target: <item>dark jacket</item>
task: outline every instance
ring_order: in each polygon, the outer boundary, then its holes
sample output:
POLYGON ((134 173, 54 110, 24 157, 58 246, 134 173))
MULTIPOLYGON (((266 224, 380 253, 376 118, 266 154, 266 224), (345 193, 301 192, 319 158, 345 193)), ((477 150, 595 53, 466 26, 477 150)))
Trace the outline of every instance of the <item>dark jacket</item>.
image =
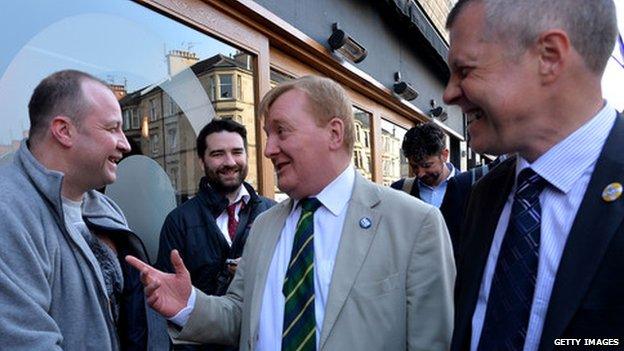
MULTIPOLYGON (((125 256, 132 255, 144 261, 147 261, 147 256, 145 248, 143 244, 135 234, 128 230, 120 229, 116 229, 97 223, 97 219, 90 221, 85 218, 85 222, 92 232, 105 234, 114 241, 117 251, 117 256, 122 270, 124 281, 122 294, 119 298, 120 315, 117 324, 117 330, 120 343, 120 349, 126 351, 134 350, 139 351, 148 350, 148 328, 147 307, 143 290, 143 286, 140 281, 140 272, 129 265, 125 260, 125 256)), ((159 332, 165 333, 164 329, 159 332)))
POLYGON ((212 295, 221 295, 225 293, 230 280, 230 276, 225 263, 226 259, 240 257, 252 223, 258 215, 275 204, 275 201, 258 195, 249 183, 243 183, 250 195, 250 200, 241 210, 239 214, 239 225, 231 249, 216 223, 216 219, 226 208, 228 204, 227 198, 213 190, 204 177, 200 182, 200 190, 198 194, 172 211, 166 218, 161 231, 159 248, 156 267, 165 271, 174 272, 170 260, 170 253, 172 249, 178 249, 190 273, 193 285, 205 293, 212 295))
MULTIPOLYGON (((216 223, 216 219, 226 208, 229 200, 224 196, 214 191, 204 177, 200 182, 200 190, 196 196, 171 211, 165 220, 161 231, 159 248, 156 267, 167 272, 174 272, 170 260, 170 253, 172 249, 177 249, 190 273, 193 285, 205 293, 211 295, 224 295, 233 277, 227 269, 225 262, 228 258, 236 259, 242 256, 243 249, 252 224, 257 216, 274 205, 275 201, 258 195, 249 183, 243 183, 250 196, 249 202, 239 211, 239 223, 234 241, 230 247, 216 223)), ((175 350, 231 350, 231 348, 219 345, 206 345, 198 346, 176 345, 175 350)))
MULTIPOLYGON (((460 231, 464 216, 465 208, 472 184, 474 175, 470 172, 462 172, 448 179, 447 187, 440 209, 448 228, 454 251, 454 254, 458 252, 458 248, 460 236, 460 231)), ((415 197, 420 199, 420 193, 417 181, 415 181, 412 187, 410 194, 415 197)), ((402 190, 405 179, 405 177, 391 184, 391 187, 398 190, 402 190)))
MULTIPOLYGON (((621 349, 624 335, 624 273, 624 196, 612 201, 603 200, 603 192, 609 184, 624 184, 624 118, 619 115, 603 147, 569 233, 555 277, 544 321, 539 347, 540 351, 575 348, 556 346, 555 339, 584 338, 608 342, 612 340, 619 341, 619 346, 605 346, 596 348, 610 350, 621 349)), ((464 260, 460 262, 456 281, 455 326, 451 350, 468 350, 471 339, 472 319, 477 303, 480 287, 493 239, 502 211, 515 182, 515 158, 502 163, 476 184, 468 204, 466 220, 462 232, 464 239, 460 246, 464 260)))

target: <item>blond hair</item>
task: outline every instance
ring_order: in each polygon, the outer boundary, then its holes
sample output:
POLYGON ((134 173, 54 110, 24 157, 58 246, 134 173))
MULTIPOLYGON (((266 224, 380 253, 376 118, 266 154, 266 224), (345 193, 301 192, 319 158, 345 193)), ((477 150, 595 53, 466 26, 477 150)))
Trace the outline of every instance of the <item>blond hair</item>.
POLYGON ((354 140, 354 122, 351 102, 345 90, 336 82, 328 78, 316 76, 305 76, 300 78, 285 82, 277 86, 268 92, 263 98, 259 106, 259 116, 266 119, 268 111, 277 98, 288 91, 295 89, 302 91, 307 95, 310 107, 315 117, 318 126, 326 125, 331 119, 336 118, 340 119, 344 125, 344 144, 349 152, 353 152, 354 140))

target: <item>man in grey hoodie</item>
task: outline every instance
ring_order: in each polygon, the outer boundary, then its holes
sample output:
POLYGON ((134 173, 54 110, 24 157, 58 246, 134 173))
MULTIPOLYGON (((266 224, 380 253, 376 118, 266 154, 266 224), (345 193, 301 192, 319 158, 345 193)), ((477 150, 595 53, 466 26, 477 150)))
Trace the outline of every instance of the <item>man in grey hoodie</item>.
POLYGON ((14 350, 93 350, 146 349, 148 332, 145 303, 138 277, 120 258, 131 252, 145 257, 145 250, 138 237, 131 232, 119 207, 110 199, 94 190, 115 181, 118 160, 131 149, 123 132, 120 107, 114 95, 105 83, 83 72, 67 70, 48 75, 36 88, 29 104, 30 129, 29 138, 23 141, 12 163, 0 169, 0 303, 0 348, 14 350))

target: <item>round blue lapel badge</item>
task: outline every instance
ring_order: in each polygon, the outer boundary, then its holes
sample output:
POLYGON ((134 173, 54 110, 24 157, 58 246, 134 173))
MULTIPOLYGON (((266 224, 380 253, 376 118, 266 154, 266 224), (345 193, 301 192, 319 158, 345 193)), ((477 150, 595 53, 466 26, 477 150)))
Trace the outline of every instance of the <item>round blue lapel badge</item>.
POLYGON ((366 229, 370 228, 372 224, 372 223, 371 219, 367 217, 364 217, 360 219, 359 224, 361 228, 366 229))

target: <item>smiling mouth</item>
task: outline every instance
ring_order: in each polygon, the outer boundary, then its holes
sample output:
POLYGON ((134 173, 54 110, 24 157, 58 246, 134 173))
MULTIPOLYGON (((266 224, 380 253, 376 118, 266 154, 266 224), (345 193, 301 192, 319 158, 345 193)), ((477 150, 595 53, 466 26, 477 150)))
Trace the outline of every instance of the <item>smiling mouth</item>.
POLYGON ((484 112, 482 110, 478 109, 479 110, 473 110, 469 112, 466 113, 467 119, 467 124, 469 125, 473 122, 480 119, 484 116, 484 112))
POLYGON ((237 169, 229 169, 221 171, 218 173, 225 176, 233 176, 238 174, 241 172, 237 169))
POLYGON ((289 164, 289 162, 279 162, 281 163, 276 163, 275 162, 274 167, 277 173, 281 173, 280 172, 285 166, 289 164))
POLYGON ((112 157, 108 157, 108 161, 116 165, 120 162, 121 158, 122 157, 110 156, 112 157))

